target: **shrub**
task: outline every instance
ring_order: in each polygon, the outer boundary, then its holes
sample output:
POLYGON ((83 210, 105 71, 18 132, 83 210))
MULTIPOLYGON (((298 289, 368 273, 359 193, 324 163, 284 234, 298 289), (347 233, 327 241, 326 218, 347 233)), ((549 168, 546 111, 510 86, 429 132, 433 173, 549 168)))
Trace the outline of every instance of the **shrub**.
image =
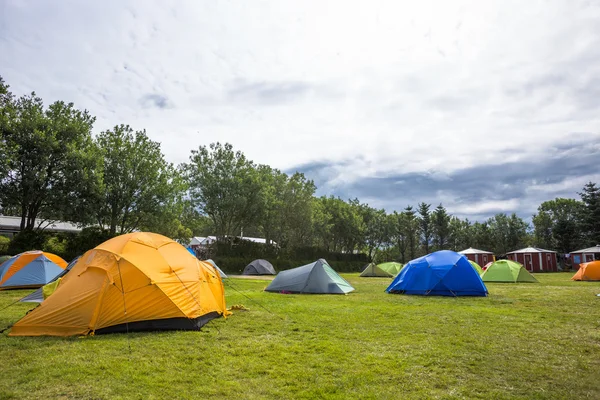
POLYGON ((51 253, 55 254, 64 258, 70 259, 66 253, 68 241, 65 237, 53 236, 48 236, 43 245, 41 250, 51 253))
POLYGON ((80 233, 71 237, 68 243, 66 251, 70 260, 83 254, 89 250, 110 239, 116 235, 112 235, 107 231, 97 227, 89 227, 82 229, 80 233))
POLYGON ((11 241, 10 238, 9 238, 5 236, 0 236, 0 255, 3 255, 8 254, 9 246, 11 241))
POLYGON ((41 250, 43 247, 45 242, 49 235, 46 233, 38 231, 23 231, 15 235, 13 239, 10 243, 8 247, 8 253, 14 255, 27 251, 34 250, 41 250))

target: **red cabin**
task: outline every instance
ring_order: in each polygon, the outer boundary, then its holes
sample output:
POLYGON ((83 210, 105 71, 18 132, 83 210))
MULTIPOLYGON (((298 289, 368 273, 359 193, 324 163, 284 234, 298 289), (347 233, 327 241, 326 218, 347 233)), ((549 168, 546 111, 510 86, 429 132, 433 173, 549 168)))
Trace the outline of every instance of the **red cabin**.
POLYGON ((469 260, 473 261, 482 267, 488 263, 496 260, 493 253, 488 251, 480 250, 472 248, 467 249, 459 252, 459 254, 465 255, 469 260))
POLYGON ((597 260, 600 260, 600 245, 596 245, 596 246, 584 249, 571 252, 570 255, 572 262, 572 267, 575 271, 579 269, 579 264, 597 260))
POLYGON ((554 272, 558 271, 557 260, 557 253, 553 251, 531 247, 526 248, 507 253, 506 255, 509 260, 520 262, 529 272, 554 272))

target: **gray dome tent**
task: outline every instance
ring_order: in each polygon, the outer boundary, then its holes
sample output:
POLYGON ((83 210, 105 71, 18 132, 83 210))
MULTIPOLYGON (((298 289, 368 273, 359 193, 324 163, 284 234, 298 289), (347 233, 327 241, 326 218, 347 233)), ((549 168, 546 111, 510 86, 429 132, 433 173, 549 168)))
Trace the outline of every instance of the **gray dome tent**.
POLYGON ((248 264, 245 268, 242 274, 245 275, 274 275, 276 274, 275 270, 273 266, 269 261, 262 259, 257 259, 248 264))
POLYGON ((331 268, 324 259, 319 259, 318 261, 289 270, 281 271, 265 290, 269 292, 290 293, 325 294, 346 294, 355 290, 351 285, 331 268))

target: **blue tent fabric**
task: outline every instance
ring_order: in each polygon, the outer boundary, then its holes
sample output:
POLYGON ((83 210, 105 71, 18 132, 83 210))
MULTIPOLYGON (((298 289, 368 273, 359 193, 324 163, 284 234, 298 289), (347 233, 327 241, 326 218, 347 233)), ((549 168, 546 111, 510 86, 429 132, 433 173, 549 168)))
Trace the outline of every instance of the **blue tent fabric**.
POLYGON ((189 251, 187 252, 189 252, 195 257, 196 257, 196 253, 195 252, 192 248, 188 246, 188 247, 185 248, 189 251))
MULTIPOLYGON (((19 302, 24 302, 41 303, 44 299, 43 292, 43 288, 39 288, 31 294, 26 296, 19 300, 19 302)), ((51 283, 66 275, 82 256, 78 256, 70 262, 66 268, 58 275, 52 279, 49 283, 51 283)))
MULTIPOLYGON (((4 288, 34 286, 41 286, 46 284, 53 280, 53 279, 64 270, 45 256, 41 255, 30 262, 8 279, 1 284, 0 288, 4 288)), ((2 271, 0 271, 0 280, 17 258, 16 256, 2 264, 2 271)))
POLYGON ((486 287, 479 275, 473 268, 465 256, 449 250, 441 250, 410 261, 397 276, 386 290, 385 292, 415 295, 460 296, 487 296, 488 292, 486 287))

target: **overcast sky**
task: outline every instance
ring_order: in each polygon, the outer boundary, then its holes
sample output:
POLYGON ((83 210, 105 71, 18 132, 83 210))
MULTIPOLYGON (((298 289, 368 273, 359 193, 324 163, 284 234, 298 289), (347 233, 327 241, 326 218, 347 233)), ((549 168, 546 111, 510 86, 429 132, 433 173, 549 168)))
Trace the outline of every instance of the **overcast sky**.
POLYGON ((324 1, 66 1, 0 0, 0 73, 18 96, 34 90, 48 103, 57 100, 71 101, 97 116, 95 133, 123 122, 159 141, 171 163, 186 162, 191 149, 216 141, 229 142, 257 163, 267 164, 288 172, 301 171, 318 184, 318 193, 357 198, 390 211, 423 201, 436 205, 441 202, 454 214, 479 220, 499 212, 514 212, 529 218, 541 202, 558 196, 575 197, 586 181, 600 182, 600 1, 324 1))

